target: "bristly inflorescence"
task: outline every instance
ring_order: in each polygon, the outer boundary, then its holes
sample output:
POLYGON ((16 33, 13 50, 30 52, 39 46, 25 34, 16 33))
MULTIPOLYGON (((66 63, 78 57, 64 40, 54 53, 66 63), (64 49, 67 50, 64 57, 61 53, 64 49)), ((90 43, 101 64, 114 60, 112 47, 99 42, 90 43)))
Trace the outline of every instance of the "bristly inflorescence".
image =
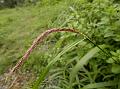
POLYGON ((50 33, 59 32, 68 32, 77 33, 78 35, 79 32, 73 29, 61 28, 63 29, 56 28, 52 28, 54 29, 50 29, 46 31, 41 34, 35 39, 30 47, 23 56, 11 70, 10 73, 11 76, 12 74, 12 73, 16 71, 16 70, 20 68, 20 66, 22 66, 26 60, 27 60, 34 48, 36 48, 37 45, 43 41, 44 41, 44 38, 48 36, 50 33))

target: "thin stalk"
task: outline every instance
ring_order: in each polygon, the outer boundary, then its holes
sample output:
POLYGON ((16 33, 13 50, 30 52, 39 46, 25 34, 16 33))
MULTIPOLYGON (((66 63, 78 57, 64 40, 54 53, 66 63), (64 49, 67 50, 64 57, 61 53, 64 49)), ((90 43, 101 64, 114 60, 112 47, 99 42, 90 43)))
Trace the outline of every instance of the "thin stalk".
POLYGON ((115 60, 110 53, 109 53, 104 50, 91 40, 92 39, 85 34, 83 33, 79 33, 82 35, 93 44, 96 46, 104 53, 108 56, 112 58, 116 64, 119 64, 118 61, 115 60))

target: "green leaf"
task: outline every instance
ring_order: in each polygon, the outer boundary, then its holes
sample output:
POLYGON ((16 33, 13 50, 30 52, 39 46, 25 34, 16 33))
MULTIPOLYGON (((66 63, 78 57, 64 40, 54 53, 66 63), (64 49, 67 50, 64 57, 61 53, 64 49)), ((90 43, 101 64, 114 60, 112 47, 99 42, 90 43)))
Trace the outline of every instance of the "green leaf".
POLYGON ((111 81, 107 82, 103 82, 90 84, 87 85, 80 89, 93 89, 96 88, 94 89, 98 88, 96 89, 101 88, 103 89, 103 87, 112 86, 114 86, 118 84, 118 81, 111 81))

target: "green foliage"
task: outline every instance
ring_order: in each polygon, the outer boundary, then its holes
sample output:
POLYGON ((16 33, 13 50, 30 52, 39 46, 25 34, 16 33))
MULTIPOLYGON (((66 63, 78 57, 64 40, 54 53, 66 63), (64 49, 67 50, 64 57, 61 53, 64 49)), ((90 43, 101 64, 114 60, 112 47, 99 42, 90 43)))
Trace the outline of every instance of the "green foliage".
POLYGON ((71 6, 70 8, 71 14, 70 16, 74 17, 70 20, 68 22, 66 25, 69 27, 77 28, 86 33, 90 33, 88 35, 92 37, 94 37, 95 40, 99 42, 103 43, 107 42, 106 43, 110 41, 115 41, 115 42, 120 40, 119 37, 120 33, 118 32, 120 31, 119 28, 119 23, 120 9, 119 5, 115 4, 111 1, 107 0, 103 1, 105 0, 93 0, 93 2, 92 3, 85 1, 87 0, 83 0, 79 2, 78 6, 71 6), (100 40, 97 40, 98 39, 100 40))
POLYGON ((0 3, 0 7, 7 7, 12 8, 20 4, 23 4, 24 2, 24 0, 1 0, 0 3))
POLYGON ((33 5, 37 5, 35 4, 39 1, 37 0, 1 0, 0 3, 0 9, 3 8, 7 8, 5 7, 10 8, 15 8, 17 6, 32 5, 33 3, 33 5))
MULTIPOLYGON (((0 13, 0 72, 3 73, 4 69, 8 69, 11 66, 15 64, 17 60, 21 58, 21 57, 25 51, 30 45, 35 37, 44 29, 59 27, 73 28, 82 32, 86 34, 86 36, 79 35, 68 33, 56 33, 55 35, 51 35, 42 45, 36 48, 36 49, 22 68, 22 72, 29 70, 36 73, 35 77, 37 76, 34 83, 34 89, 36 89, 39 87, 42 89, 94 89, 119 89, 120 87, 120 28, 120 2, 117 0, 41 0, 36 6, 32 6, 10 9, 1 10, 0 13), (103 45, 100 48, 99 45, 103 45), (88 37, 88 39, 84 39, 88 37)), ((26 85, 28 89, 32 86, 26 85)))

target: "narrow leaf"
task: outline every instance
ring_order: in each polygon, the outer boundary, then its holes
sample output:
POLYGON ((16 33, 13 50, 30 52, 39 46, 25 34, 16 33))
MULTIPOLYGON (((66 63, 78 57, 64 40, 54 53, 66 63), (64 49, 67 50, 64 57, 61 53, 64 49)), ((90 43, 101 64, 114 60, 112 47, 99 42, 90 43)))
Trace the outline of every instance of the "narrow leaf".
POLYGON ((88 89, 101 88, 109 86, 114 86, 118 84, 118 81, 111 81, 107 82, 103 82, 90 84, 87 85, 80 89, 88 89))

